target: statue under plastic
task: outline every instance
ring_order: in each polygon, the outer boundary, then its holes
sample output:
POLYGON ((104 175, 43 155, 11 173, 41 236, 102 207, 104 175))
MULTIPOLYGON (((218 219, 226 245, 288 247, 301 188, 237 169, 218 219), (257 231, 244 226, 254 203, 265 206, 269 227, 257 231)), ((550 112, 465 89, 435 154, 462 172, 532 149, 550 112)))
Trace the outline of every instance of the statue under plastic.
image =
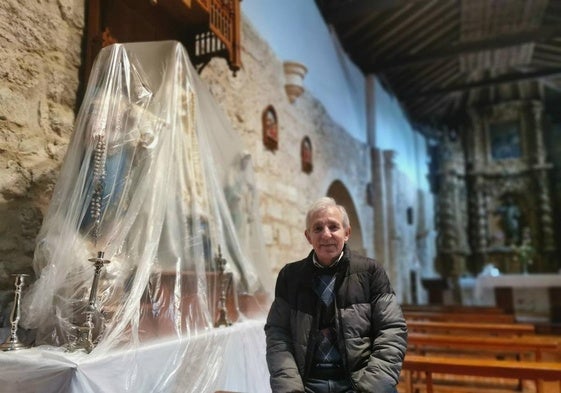
MULTIPOLYGON (((37 277, 23 298, 21 326, 35 332, 35 345, 51 345, 72 350, 84 348, 93 354, 105 354, 115 349, 137 347, 146 342, 171 336, 182 340, 213 329, 221 290, 228 291, 230 320, 242 320, 249 315, 240 305, 240 296, 267 298, 272 286, 271 269, 265 255, 253 169, 241 141, 191 65, 185 49, 176 41, 145 43, 115 44, 103 49, 96 60, 50 205, 37 240, 34 267, 37 277), (227 262, 224 273, 215 264, 221 257, 227 262), (231 205, 234 190, 236 205, 231 205)), ((163 361, 172 372, 183 352, 163 361)))

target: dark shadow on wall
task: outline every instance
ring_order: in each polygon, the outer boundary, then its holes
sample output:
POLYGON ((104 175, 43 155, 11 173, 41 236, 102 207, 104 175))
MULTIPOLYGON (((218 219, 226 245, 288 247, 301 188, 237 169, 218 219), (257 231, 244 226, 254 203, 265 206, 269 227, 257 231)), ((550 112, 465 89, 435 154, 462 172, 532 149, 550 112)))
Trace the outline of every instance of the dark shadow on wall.
POLYGON ((15 278, 11 275, 19 273, 24 273, 30 275, 23 289, 23 293, 36 278, 32 265, 35 248, 35 242, 43 220, 43 214, 47 209, 58 173, 58 167, 32 181, 23 196, 14 194, 7 188, 1 191, 5 201, 0 203, 0 324, 0 328, 10 327, 10 315, 13 303, 15 278))

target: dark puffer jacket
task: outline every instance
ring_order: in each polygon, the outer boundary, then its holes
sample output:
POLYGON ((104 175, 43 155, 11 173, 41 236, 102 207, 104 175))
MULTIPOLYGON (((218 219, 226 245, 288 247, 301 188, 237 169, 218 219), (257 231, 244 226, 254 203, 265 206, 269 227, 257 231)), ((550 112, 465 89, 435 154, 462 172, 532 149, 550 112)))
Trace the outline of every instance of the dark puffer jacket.
MULTIPOLYGON (((343 356, 346 369, 357 392, 380 393, 395 393, 407 345, 407 325, 386 273, 382 267, 373 260, 353 253, 345 245, 344 254, 338 266, 335 285, 336 319, 339 348, 343 356)), ((313 340, 319 308, 319 299, 313 288, 313 277, 318 268, 313 265, 313 251, 308 257, 300 261, 288 264, 279 272, 275 292, 275 299, 271 307, 265 327, 267 346, 267 361, 270 373, 270 380, 273 393, 285 393, 304 392, 304 383, 310 370, 314 344, 313 340)))

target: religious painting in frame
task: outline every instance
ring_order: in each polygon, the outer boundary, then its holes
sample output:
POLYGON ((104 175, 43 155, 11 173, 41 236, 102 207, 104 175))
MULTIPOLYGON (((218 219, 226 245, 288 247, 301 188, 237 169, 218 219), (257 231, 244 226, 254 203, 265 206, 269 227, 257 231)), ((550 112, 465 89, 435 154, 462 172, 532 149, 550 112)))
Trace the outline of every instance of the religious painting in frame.
POLYGON ((491 123, 489 126, 489 139, 491 158, 494 160, 517 159, 522 158, 522 151, 520 129, 518 121, 505 121, 503 122, 491 123))
POLYGON ((278 141, 279 137, 278 132, 278 120, 276 111, 272 105, 268 105, 265 109, 262 114, 263 141, 266 148, 273 151, 278 149, 278 141))

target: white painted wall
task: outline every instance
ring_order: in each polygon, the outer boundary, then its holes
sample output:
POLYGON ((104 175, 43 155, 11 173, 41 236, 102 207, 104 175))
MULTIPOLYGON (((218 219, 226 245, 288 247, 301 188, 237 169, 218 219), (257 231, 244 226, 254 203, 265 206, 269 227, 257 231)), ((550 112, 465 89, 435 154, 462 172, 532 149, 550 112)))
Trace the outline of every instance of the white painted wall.
POLYGON ((308 92, 321 101, 332 118, 359 141, 366 142, 366 129, 365 78, 358 69, 339 48, 338 43, 333 38, 313 0, 243 0, 241 4, 243 14, 269 45, 281 61, 297 61, 306 65, 308 72, 303 83, 308 92))
POLYGON ((376 146, 382 149, 391 149, 397 152, 395 159, 396 164, 400 170, 406 174, 412 183, 416 185, 418 189, 425 191, 429 190, 428 180, 426 175, 428 171, 428 162, 429 158, 424 137, 414 130, 405 115, 398 101, 385 90, 376 79, 374 90, 374 123, 376 146))
POLYGON ((366 102, 367 79, 343 51, 334 35, 324 21, 313 0, 245 0, 241 2, 243 14, 269 45, 281 61, 292 60, 305 64, 308 68, 308 73, 303 82, 307 91, 320 101, 334 121, 340 125, 355 138, 365 144, 374 140, 375 147, 397 151, 396 164, 420 190, 428 190, 427 176, 428 160, 424 138, 413 130, 396 99, 385 91, 377 81, 374 87, 374 100, 366 102), (367 121, 369 113, 373 122, 374 139, 368 138, 367 121))

